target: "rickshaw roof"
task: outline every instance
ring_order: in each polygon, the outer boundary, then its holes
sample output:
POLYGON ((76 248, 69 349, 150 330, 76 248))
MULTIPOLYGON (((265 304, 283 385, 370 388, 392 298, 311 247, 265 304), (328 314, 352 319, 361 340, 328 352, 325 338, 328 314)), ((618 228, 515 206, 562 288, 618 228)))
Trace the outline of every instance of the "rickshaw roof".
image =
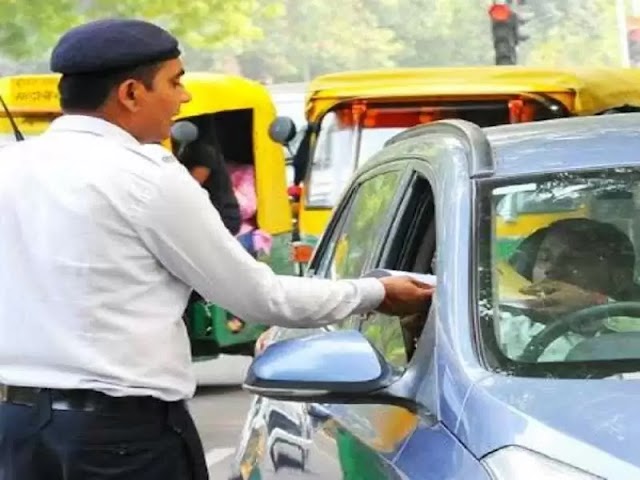
POLYGON ((523 93, 543 94, 554 93, 575 93, 574 113, 586 115, 626 104, 640 105, 640 69, 624 68, 580 68, 568 69, 531 68, 519 66, 486 66, 480 67, 426 68, 388 69, 344 72, 319 76, 310 83, 307 93, 308 111, 311 106, 310 102, 322 103, 322 107, 313 108, 315 113, 323 113, 337 103, 350 99, 394 99, 424 97, 515 95, 523 93))
POLYGON ((183 83, 192 96, 191 102, 183 105, 178 118, 182 118, 216 112, 241 109, 267 109, 272 115, 275 110, 269 90, 262 84, 244 77, 234 75, 210 73, 189 72, 184 75, 183 83))
MULTIPOLYGON (((273 108, 269 91, 259 83, 240 76, 213 73, 197 72, 187 72, 183 78, 183 83, 192 96, 192 101, 182 106, 179 118, 233 109, 252 108, 260 107, 273 108)), ((60 113, 58 86, 60 75, 56 74, 28 74, 11 76, 0 78, 0 92, 10 111, 15 114, 35 114, 60 113)), ((4 111, 0 111, 0 115, 4 115, 4 111)))

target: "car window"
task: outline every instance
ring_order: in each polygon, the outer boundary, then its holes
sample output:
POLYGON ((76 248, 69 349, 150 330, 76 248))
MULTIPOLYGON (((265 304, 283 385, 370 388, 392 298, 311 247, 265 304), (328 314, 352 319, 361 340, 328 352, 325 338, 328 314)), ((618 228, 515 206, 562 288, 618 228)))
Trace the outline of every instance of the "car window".
POLYGON ((366 263, 373 251, 376 242, 383 230, 398 189, 402 173, 399 169, 379 174, 363 182, 352 197, 349 207, 341 213, 345 216, 341 225, 333 232, 324 247, 326 254, 320 261, 320 266, 317 270, 319 275, 332 279, 357 278, 361 276, 366 263))
MULTIPOLYGON (((435 251, 435 209, 431 186, 425 177, 416 174, 409 185, 397 219, 392 225, 392 234, 389 238, 388 245, 379 263, 380 267, 396 270, 431 273, 432 258, 435 251)), ((378 350, 390 364, 402 369, 407 365, 413 354, 417 340, 423 329, 427 316, 427 312, 402 319, 378 313, 370 314, 361 325, 361 331, 378 350)))
MULTIPOLYGON (((341 216, 341 221, 331 233, 328 239, 322 241, 317 250, 321 256, 317 270, 317 276, 333 279, 356 278, 362 276, 375 247, 375 242, 388 220, 388 213, 393 207, 402 174, 402 170, 394 170, 377 175, 363 182, 352 195, 348 197, 348 204, 341 210, 339 206, 336 214, 341 216)), ((344 329, 358 328, 361 317, 356 315, 348 318, 334 327, 344 329)))
POLYGON ((638 240, 640 232, 640 170, 622 168, 587 172, 565 172, 485 183, 480 197, 479 266, 479 297, 477 301, 483 334, 483 345, 488 358, 496 359, 502 370, 532 375, 580 377, 596 376, 608 368, 620 368, 611 361, 638 362, 640 349, 640 292, 638 278, 638 240), (527 199, 526 209, 512 209, 508 221, 504 220, 505 202, 513 201, 514 195, 527 199), (617 309, 617 302, 631 306, 617 309))
POLYGON ((361 325, 361 332, 376 348, 391 365, 402 368, 407 365, 409 358, 403 333, 403 329, 399 318, 379 313, 373 313, 361 325))

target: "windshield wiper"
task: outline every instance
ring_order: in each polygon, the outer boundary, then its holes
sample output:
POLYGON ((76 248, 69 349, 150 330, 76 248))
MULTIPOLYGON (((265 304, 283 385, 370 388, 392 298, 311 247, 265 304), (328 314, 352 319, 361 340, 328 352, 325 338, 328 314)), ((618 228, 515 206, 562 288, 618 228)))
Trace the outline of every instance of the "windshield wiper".
POLYGON ((25 139, 23 135, 18 128, 18 127, 2 96, 0 94, 0 103, 11 125, 16 141, 22 141, 25 139))

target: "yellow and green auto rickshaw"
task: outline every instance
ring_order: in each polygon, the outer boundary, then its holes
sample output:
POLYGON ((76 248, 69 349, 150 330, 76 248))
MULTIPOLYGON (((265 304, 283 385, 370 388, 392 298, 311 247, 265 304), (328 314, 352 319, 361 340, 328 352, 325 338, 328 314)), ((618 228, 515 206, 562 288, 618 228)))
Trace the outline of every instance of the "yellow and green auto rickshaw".
MULTIPOLYGON (((480 67, 398 69, 338 73, 318 77, 309 84, 306 102, 307 130, 294 159, 295 179, 302 187, 297 224, 299 241, 294 244, 293 257, 301 262, 307 262, 318 238, 323 232, 333 208, 352 174, 395 134, 413 125, 449 118, 466 119, 484 127, 501 124, 534 121, 577 115, 592 115, 640 106, 640 70, 615 68, 571 69, 545 69, 518 67, 488 66, 480 67)), ((293 136, 293 132, 280 130, 272 138, 280 143, 293 136)), ((565 214, 555 211, 551 217, 565 214)))
MULTIPOLYGON (((210 117, 219 131, 217 135, 223 155, 227 158, 240 156, 251 161, 255 167, 257 206, 256 226, 272 237, 273 244, 269 255, 260 256, 259 260, 266 262, 278 273, 293 273, 293 266, 289 257, 292 223, 291 209, 286 189, 285 158, 282 146, 270 140, 268 131, 276 116, 276 111, 267 89, 259 83, 241 77, 208 73, 187 73, 182 81, 193 99, 183 106, 175 122, 210 117)), ((41 134, 57 116, 61 115, 58 90, 59 76, 54 74, 8 76, 0 79, 0 93, 10 114, 0 108, 0 144, 17 140, 12 121, 24 137, 41 134)), ((197 301, 188 308, 185 318, 190 333, 193 357, 214 356, 219 353, 252 353, 255 341, 265 327, 245 324, 240 329, 228 327, 229 313, 214 305, 197 301)), ((172 149, 171 139, 167 139, 165 146, 172 149)))
MULTIPOLYGON (((257 204, 257 226, 272 237, 273 242, 270 254, 258 258, 270 265, 277 273, 288 274, 294 273, 289 254, 289 246, 291 241, 292 215, 286 187, 285 154, 281 146, 270 139, 269 128, 276 117, 276 111, 268 89, 257 82, 238 76, 193 73, 185 75, 184 82, 186 88, 192 96, 192 100, 183 106, 175 122, 190 121, 196 124, 203 124, 200 120, 207 117, 213 121, 203 123, 215 126, 218 141, 224 158, 250 158, 255 168, 257 204)), ((214 305, 198 302, 190 306, 187 313, 194 356, 222 353, 252 354, 255 340, 264 330, 264 326, 245 324, 239 331, 229 326, 231 314, 214 305)))

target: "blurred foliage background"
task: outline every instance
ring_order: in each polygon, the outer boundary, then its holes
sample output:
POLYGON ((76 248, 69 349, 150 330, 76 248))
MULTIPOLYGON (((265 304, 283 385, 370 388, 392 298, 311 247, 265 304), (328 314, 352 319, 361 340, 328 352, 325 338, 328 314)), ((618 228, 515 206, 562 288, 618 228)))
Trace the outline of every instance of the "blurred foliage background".
MULTIPOLYGON (((267 82, 305 82, 319 74, 348 69, 458 65, 486 65, 494 62, 489 18, 487 12, 490 0, 194 0, 173 5, 161 0, 0 0, 0 74, 48 71, 48 55, 58 36, 73 25, 92 19, 120 16, 145 18, 163 25, 179 37, 183 46, 185 61, 189 69, 236 73, 267 82)), ((530 65, 621 65, 621 57, 615 0, 527 0, 532 19, 526 26, 531 38, 520 49, 520 63, 530 65)))

